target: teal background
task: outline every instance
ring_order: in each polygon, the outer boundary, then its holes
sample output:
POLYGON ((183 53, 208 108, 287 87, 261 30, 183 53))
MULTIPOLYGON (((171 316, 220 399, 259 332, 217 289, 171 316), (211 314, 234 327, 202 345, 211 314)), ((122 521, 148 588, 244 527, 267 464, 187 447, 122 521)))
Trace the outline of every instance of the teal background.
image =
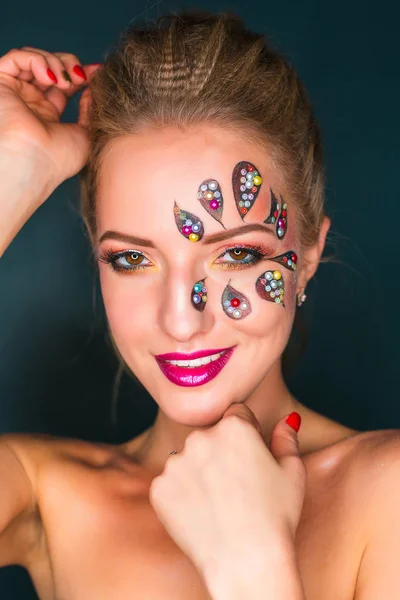
MULTIPOLYGON (((118 34, 130 21, 138 23, 184 7, 236 11, 256 31, 266 33, 275 47, 288 57, 306 84, 322 128, 326 155, 328 214, 333 218, 332 242, 338 261, 321 266, 309 288, 307 301, 302 310, 308 323, 309 344, 288 375, 288 383, 301 402, 322 413, 359 430, 400 427, 397 378, 399 358, 399 330, 398 221, 400 216, 398 181, 398 145, 400 96, 398 34, 399 9, 394 2, 315 2, 310 0, 281 2, 134 2, 119 1, 107 6, 94 1, 59 3, 21 1, 6 4, 0 22, 0 56, 12 48, 27 45, 52 51, 68 51, 77 54, 83 63, 102 62, 105 51, 115 43, 118 34)), ((151 424, 157 405, 125 374, 118 397, 118 430, 112 427, 110 413, 112 389, 118 363, 107 340, 99 286, 78 209, 78 181, 76 177, 62 184, 21 230, 0 261, 0 431, 46 432, 56 435, 115 443, 135 436, 151 424)), ((5 600, 37 598, 27 573, 17 566, 0 569, 0 597, 5 600)), ((62 120, 76 120, 78 97, 72 99, 62 120)))

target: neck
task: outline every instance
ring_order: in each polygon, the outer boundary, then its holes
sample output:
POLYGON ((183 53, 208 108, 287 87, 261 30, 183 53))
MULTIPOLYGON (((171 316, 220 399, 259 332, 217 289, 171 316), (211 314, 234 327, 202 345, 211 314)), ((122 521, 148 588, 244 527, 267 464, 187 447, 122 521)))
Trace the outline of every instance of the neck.
MULTIPOLYGON (((156 475, 162 472, 171 450, 181 451, 187 437, 196 427, 189 427, 173 421, 159 408, 154 424, 140 436, 127 443, 124 447, 131 457, 141 466, 149 470, 156 475)), ((272 430, 279 419, 294 410, 300 413, 303 419, 308 410, 291 395, 283 379, 280 360, 278 360, 258 387, 244 402, 254 413, 260 424, 264 441, 268 444, 271 436, 272 430)), ((301 449, 301 440, 299 435, 300 451, 301 449)))

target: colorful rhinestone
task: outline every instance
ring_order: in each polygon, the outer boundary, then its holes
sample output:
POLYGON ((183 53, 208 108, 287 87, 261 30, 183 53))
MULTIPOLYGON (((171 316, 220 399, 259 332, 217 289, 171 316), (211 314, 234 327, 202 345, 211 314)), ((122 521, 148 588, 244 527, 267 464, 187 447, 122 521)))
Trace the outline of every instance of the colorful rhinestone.
POLYGON ((271 201, 270 213, 266 220, 263 222, 266 224, 273 224, 277 221, 279 213, 280 207, 280 206, 276 199, 272 190, 273 189, 270 189, 271 201))
POLYGON ((223 207, 223 198, 219 184, 215 179, 208 179, 203 181, 198 190, 197 197, 204 209, 225 228, 221 222, 223 207))
POLYGON ((275 257, 269 258, 267 259, 272 261, 277 262, 281 265, 290 270, 295 271, 297 267, 297 262, 298 258, 296 253, 290 249, 289 251, 285 253, 275 257))
POLYGON ((283 300, 285 291, 284 282, 281 272, 277 270, 273 271, 267 271, 261 274, 257 280, 255 285, 257 293, 262 299, 282 305, 285 308, 283 300))
POLYGON ((262 182, 262 178, 255 166, 247 161, 241 161, 234 167, 232 177, 232 186, 236 205, 242 220, 252 207, 260 191, 262 182))
POLYGON ((250 314, 251 310, 251 306, 250 302, 244 295, 239 292, 228 283, 223 292, 221 300, 222 307, 226 315, 231 318, 237 320, 244 318, 250 314))
POLYGON ((205 279, 196 282, 193 286, 191 297, 191 302, 195 309, 201 312, 204 310, 207 300, 207 289, 204 283, 205 279))
POLYGON ((186 211, 182 210, 178 207, 177 203, 175 201, 173 210, 176 224, 181 234, 192 242, 196 242, 202 239, 204 233, 204 229, 203 224, 198 217, 186 211))
MULTIPOLYGON (((276 229, 277 235, 279 239, 283 239, 286 233, 287 229, 287 205, 288 204, 284 203, 282 205, 282 209, 277 221, 277 225, 276 229)), ((281 202, 283 202, 282 195, 281 198, 281 202)))

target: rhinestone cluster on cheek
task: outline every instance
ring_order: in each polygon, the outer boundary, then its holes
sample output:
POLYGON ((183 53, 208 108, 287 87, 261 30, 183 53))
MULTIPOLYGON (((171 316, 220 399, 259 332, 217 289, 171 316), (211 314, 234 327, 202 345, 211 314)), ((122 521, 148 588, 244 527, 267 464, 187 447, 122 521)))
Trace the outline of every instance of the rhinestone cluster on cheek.
POLYGON ((247 161, 241 161, 234 168, 232 176, 232 183, 235 200, 237 208, 242 219, 243 220, 245 216, 252 207, 260 191, 262 182, 262 178, 255 166, 247 161))
POLYGON ((278 256, 267 259, 278 263, 290 270, 295 271, 297 267, 297 262, 298 258, 296 253, 291 250, 287 252, 278 256))
POLYGON ((237 290, 228 284, 225 288, 221 299, 222 307, 226 315, 231 318, 238 320, 243 318, 250 314, 251 310, 251 305, 248 299, 242 294, 237 290))
POLYGON ((222 224, 221 222, 223 207, 223 198, 219 184, 215 179, 208 179, 203 181, 198 190, 197 197, 205 210, 215 219, 222 224))
POLYGON ((204 310, 207 300, 207 289, 204 283, 204 279, 195 283, 192 290, 191 297, 192 304, 196 310, 200 311, 200 312, 204 310))
POLYGON ((279 270, 272 271, 270 270, 262 274, 256 281, 256 289, 257 293, 262 299, 282 305, 284 308, 284 302, 283 304, 285 290, 283 277, 279 270))
POLYGON ((196 242, 202 239, 204 233, 204 229, 203 224, 198 217, 186 211, 180 209, 175 201, 173 210, 176 224, 181 234, 192 242, 196 242))

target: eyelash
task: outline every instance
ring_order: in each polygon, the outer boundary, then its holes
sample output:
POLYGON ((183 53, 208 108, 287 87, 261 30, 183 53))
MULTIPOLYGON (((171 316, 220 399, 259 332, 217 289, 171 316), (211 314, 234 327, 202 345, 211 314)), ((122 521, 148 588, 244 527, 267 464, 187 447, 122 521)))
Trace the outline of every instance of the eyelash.
POLYGON ((150 266, 153 266, 152 263, 144 265, 141 264, 128 267, 124 267, 120 265, 117 261, 121 258, 134 254, 141 256, 147 260, 148 260, 142 252, 134 250, 123 251, 117 252, 111 249, 107 249, 99 256, 98 260, 107 264, 109 264, 114 271, 119 272, 125 274, 131 271, 142 271, 150 266))
MULTIPOLYGON (((273 255, 274 249, 262 245, 258 246, 235 245, 226 247, 223 252, 218 255, 214 262, 222 269, 238 269, 247 268, 258 263, 267 257, 273 255), (237 249, 244 250, 254 258, 252 260, 244 259, 240 261, 224 262, 215 262, 229 252, 237 249)), ((142 252, 134 250, 122 251, 117 252, 111 249, 107 249, 99 256, 98 260, 104 263, 109 264, 114 271, 126 274, 131 271, 143 271, 153 264, 140 265, 125 267, 118 264, 118 260, 132 254, 136 254, 148 260, 142 252)))

